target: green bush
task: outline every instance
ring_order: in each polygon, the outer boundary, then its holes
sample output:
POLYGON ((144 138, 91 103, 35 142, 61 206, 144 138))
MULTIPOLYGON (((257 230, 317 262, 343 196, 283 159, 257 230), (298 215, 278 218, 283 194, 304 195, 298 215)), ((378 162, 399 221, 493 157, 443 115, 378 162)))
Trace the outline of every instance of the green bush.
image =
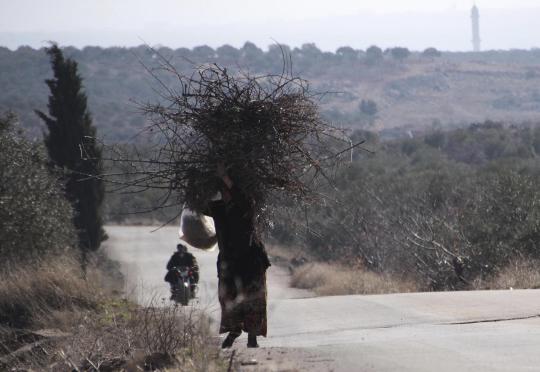
POLYGON ((63 186, 54 175, 50 174, 49 170, 46 164, 47 159, 42 146, 30 142, 24 138, 22 132, 16 128, 14 116, 9 114, 0 118, 0 252, 4 266, 11 261, 43 257, 48 252, 62 252, 76 245, 76 236, 72 221, 73 212, 63 193, 63 186))
POLYGON ((485 123, 456 131, 428 133, 424 137, 382 143, 371 137, 366 146, 377 149, 374 156, 357 156, 356 161, 340 170, 334 182, 335 188, 322 189, 321 193, 328 196, 323 205, 310 206, 295 217, 284 215, 276 219, 278 235, 275 239, 287 237, 286 243, 301 245, 322 259, 346 262, 363 262, 364 266, 374 271, 415 277, 421 288, 436 290, 472 288, 475 279, 483 279, 495 274, 511 262, 518 259, 540 259, 540 162, 532 148, 537 128, 508 127, 494 123, 485 123), (309 231, 305 238, 300 233, 294 242, 283 231, 296 225, 296 231, 309 231))

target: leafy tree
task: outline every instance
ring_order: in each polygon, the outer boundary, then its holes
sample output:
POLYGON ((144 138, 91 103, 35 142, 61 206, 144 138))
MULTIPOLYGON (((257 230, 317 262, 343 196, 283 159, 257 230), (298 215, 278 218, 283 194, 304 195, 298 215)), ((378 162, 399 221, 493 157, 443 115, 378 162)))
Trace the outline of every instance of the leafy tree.
POLYGON ((268 49, 267 56, 272 57, 278 57, 281 59, 285 53, 285 56, 290 55, 291 51, 291 47, 285 44, 272 44, 268 46, 268 49))
MULTIPOLYGON (((184 48, 179 48, 174 51, 174 55, 176 59, 177 58, 181 61, 183 61, 186 57, 188 60, 191 56, 191 50, 183 47, 184 48)), ((149 48, 142 48, 144 49, 137 53, 137 55, 142 55, 149 50, 147 49, 149 48)))
POLYGON ((410 56, 410 52, 408 48, 400 47, 396 47, 391 49, 390 48, 390 53, 394 59, 395 59, 401 62, 403 61, 410 56))
POLYGON ((364 126, 373 126, 377 117, 378 109, 376 102, 370 99, 366 100, 363 99, 358 106, 361 116, 361 120, 364 126))
POLYGON ((264 52, 253 43, 248 41, 247 40, 241 49, 241 56, 247 64, 251 65, 255 68, 260 68, 264 58, 264 52))
POLYGON ((317 59, 321 56, 322 52, 316 45, 315 43, 306 43, 301 45, 301 51, 302 53, 306 58, 317 59))
POLYGON ((442 56, 441 52, 437 50, 437 49, 433 47, 429 47, 422 52, 422 56, 424 57, 431 58, 437 58, 442 56))
POLYGON ((90 176, 100 174, 102 169, 101 160, 101 151, 97 146, 95 141, 96 131, 87 108, 87 98, 82 89, 82 79, 77 71, 78 64, 69 58, 65 59, 62 52, 56 44, 46 50, 50 57, 53 70, 54 78, 46 80, 50 93, 48 105, 49 115, 39 111, 35 111, 47 126, 49 132, 45 134, 45 143, 52 165, 59 168, 63 169, 66 183, 66 194, 75 211, 74 223, 79 235, 79 243, 84 255, 88 250, 96 250, 106 237, 102 224, 101 211, 101 206, 104 196, 104 186, 102 181, 90 176))
POLYGON ((2 259, 0 266, 8 265, 14 261, 25 261, 42 258, 46 253, 61 253, 70 247, 75 245, 77 239, 75 229, 72 222, 73 210, 63 192, 63 186, 56 176, 50 173, 47 167, 47 157, 42 146, 34 144, 25 139, 23 133, 16 125, 14 115, 0 116, 0 255, 2 259))
POLYGON ((267 65, 270 71, 270 72, 277 73, 281 72, 284 66, 284 64, 288 65, 291 61, 289 59, 291 55, 291 50, 288 45, 280 44, 272 44, 268 46, 268 51, 266 54, 267 65))
POLYGON ((376 65, 383 61, 383 57, 384 58, 382 49, 375 45, 370 47, 366 50, 366 63, 371 66, 376 65))
POLYGON ((427 134, 424 138, 424 142, 428 145, 438 149, 442 148, 445 144, 446 138, 445 134, 441 131, 437 130, 427 134))
POLYGON ((232 46, 227 44, 217 47, 216 51, 217 55, 221 62, 221 63, 225 63, 228 64, 237 62, 240 56, 240 51, 232 46))
POLYGON ((339 47, 336 51, 336 55, 343 59, 343 60, 352 61, 356 60, 358 57, 358 51, 354 50, 352 47, 346 46, 341 46, 343 47, 339 47))
POLYGON ((214 59, 215 57, 215 51, 210 47, 206 45, 201 45, 203 46, 197 46, 193 48, 192 53, 193 56, 197 61, 202 62, 207 62, 214 59))
POLYGON ((362 100, 359 105, 360 111, 364 114, 370 116, 375 116, 378 112, 377 104, 372 100, 367 99, 369 100, 362 100))

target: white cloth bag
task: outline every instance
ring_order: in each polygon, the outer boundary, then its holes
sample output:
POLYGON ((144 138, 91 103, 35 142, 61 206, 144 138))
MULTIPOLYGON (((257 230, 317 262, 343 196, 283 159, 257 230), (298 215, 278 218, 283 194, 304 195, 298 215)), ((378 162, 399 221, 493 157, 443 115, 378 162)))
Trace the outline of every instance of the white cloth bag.
POLYGON ((213 218, 207 216, 184 207, 181 214, 179 236, 181 240, 194 247, 202 250, 211 251, 215 249, 217 241, 216 233, 213 218))

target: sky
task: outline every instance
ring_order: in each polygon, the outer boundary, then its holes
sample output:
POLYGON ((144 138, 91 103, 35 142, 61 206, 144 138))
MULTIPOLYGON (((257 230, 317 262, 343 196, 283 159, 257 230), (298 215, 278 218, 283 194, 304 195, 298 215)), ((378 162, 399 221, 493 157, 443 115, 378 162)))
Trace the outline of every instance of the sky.
MULTIPOLYGON (((239 47, 249 40, 264 48, 276 42, 296 47, 311 41, 324 50, 333 51, 343 45, 364 49, 374 44, 384 47, 405 46, 418 51, 431 46, 444 50, 468 50, 472 48, 470 10, 474 2, 470 0, 277 0, 265 1, 247 0, 0 0, 0 45, 13 49, 25 44, 35 48, 47 46, 50 39, 64 46, 69 45, 83 47, 88 45, 109 46, 163 45, 174 48, 202 45, 218 46, 228 44, 239 47)), ((480 8, 482 49, 503 49, 540 47, 540 0, 476 0, 476 4, 480 8)))

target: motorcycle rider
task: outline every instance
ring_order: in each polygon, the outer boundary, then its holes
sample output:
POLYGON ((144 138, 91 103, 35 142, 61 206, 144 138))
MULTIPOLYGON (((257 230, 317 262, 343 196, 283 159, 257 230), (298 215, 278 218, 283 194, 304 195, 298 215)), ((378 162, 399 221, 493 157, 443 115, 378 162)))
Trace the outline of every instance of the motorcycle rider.
POLYGON ((197 262, 195 258, 192 254, 188 252, 186 247, 182 244, 177 244, 177 251, 173 254, 168 262, 166 267, 168 271, 167 275, 165 277, 165 281, 169 282, 172 291, 176 278, 173 271, 174 268, 187 267, 191 270, 192 276, 191 289, 193 294, 197 284, 199 280, 199 268, 197 262))

